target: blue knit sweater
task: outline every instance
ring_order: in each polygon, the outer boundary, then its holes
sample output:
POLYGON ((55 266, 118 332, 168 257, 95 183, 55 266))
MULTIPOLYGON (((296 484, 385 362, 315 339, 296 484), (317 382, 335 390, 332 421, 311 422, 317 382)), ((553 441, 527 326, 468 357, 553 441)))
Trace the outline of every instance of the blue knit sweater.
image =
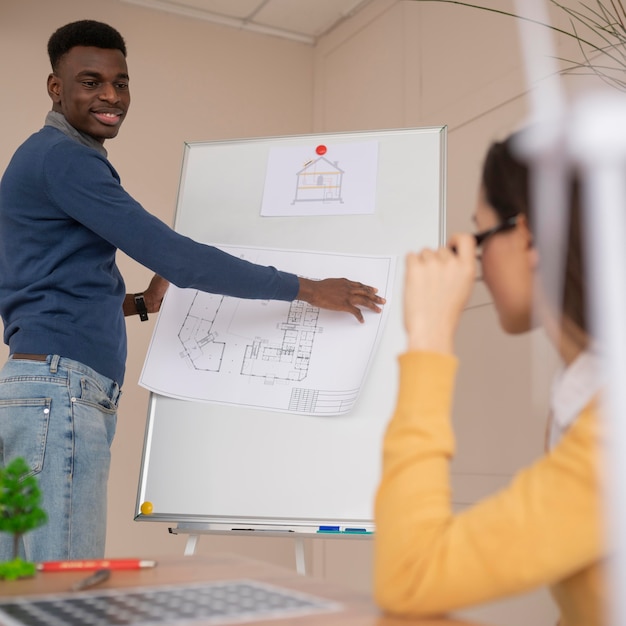
POLYGON ((83 363, 121 384, 124 377, 126 354, 126 331, 122 308, 126 287, 114 259, 118 248, 137 261, 176 285, 245 298, 292 300, 297 296, 299 285, 295 275, 247 262, 178 234, 145 210, 121 186, 118 174, 106 158, 96 150, 82 145, 56 128, 47 125, 18 148, 0 182, 0 312, 5 326, 4 339, 13 353, 57 354, 83 363))

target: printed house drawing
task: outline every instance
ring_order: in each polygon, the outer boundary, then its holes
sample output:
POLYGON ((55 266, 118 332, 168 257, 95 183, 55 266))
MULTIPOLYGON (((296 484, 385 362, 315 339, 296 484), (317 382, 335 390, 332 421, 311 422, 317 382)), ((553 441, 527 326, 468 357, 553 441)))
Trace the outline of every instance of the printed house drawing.
POLYGON ((292 205, 298 202, 309 202, 313 201, 322 202, 338 202, 343 203, 341 193, 344 171, 337 164, 330 161, 323 156, 309 162, 296 174, 297 180, 295 195, 292 205))

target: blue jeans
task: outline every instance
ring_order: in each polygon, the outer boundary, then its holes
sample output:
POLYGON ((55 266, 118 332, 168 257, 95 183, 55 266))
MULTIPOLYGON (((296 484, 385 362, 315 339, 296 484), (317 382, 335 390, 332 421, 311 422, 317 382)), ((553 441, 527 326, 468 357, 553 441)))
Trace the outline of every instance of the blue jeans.
MULTIPOLYGON (((17 456, 23 457, 36 477, 43 496, 42 505, 48 516, 46 524, 24 535, 19 550, 22 557, 32 561, 103 558, 106 533, 107 484, 110 464, 110 447, 115 431, 120 390, 117 384, 81 363, 50 354, 45 362, 9 358, 0 372, 0 465, 4 466, 17 456)), ((13 536, 0 531, 0 562, 13 558, 13 536)))

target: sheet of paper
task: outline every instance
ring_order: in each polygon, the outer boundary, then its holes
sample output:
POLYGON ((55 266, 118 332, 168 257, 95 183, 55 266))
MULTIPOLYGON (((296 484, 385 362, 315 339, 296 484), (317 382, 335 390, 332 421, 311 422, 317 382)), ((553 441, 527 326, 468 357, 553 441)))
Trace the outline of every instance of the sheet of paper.
POLYGON ((343 255, 314 252, 301 252, 243 247, 219 246, 225 251, 259 264, 270 265, 313 279, 343 276, 378 288, 387 301, 381 315, 364 309, 365 324, 361 324, 349 313, 323 310, 301 301, 285 302, 240 299, 170 286, 158 317, 139 383, 157 394, 178 398, 313 415, 334 415, 348 413, 355 403, 382 334, 391 301, 395 263, 395 257, 343 255))
POLYGON ((378 163, 378 141, 327 144, 313 144, 306 146, 272 148, 269 154, 261 211, 262 216, 346 215, 357 214, 372 214, 375 210, 378 163))

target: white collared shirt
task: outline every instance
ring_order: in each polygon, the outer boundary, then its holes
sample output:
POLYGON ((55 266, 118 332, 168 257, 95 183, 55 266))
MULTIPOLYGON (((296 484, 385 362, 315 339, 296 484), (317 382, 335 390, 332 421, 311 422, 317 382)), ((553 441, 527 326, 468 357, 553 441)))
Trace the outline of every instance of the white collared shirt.
POLYGON ((553 448, 576 418, 602 387, 600 357, 596 352, 584 351, 568 367, 563 369, 560 374, 556 376, 552 385, 551 402, 552 418, 549 429, 548 448, 553 448))

